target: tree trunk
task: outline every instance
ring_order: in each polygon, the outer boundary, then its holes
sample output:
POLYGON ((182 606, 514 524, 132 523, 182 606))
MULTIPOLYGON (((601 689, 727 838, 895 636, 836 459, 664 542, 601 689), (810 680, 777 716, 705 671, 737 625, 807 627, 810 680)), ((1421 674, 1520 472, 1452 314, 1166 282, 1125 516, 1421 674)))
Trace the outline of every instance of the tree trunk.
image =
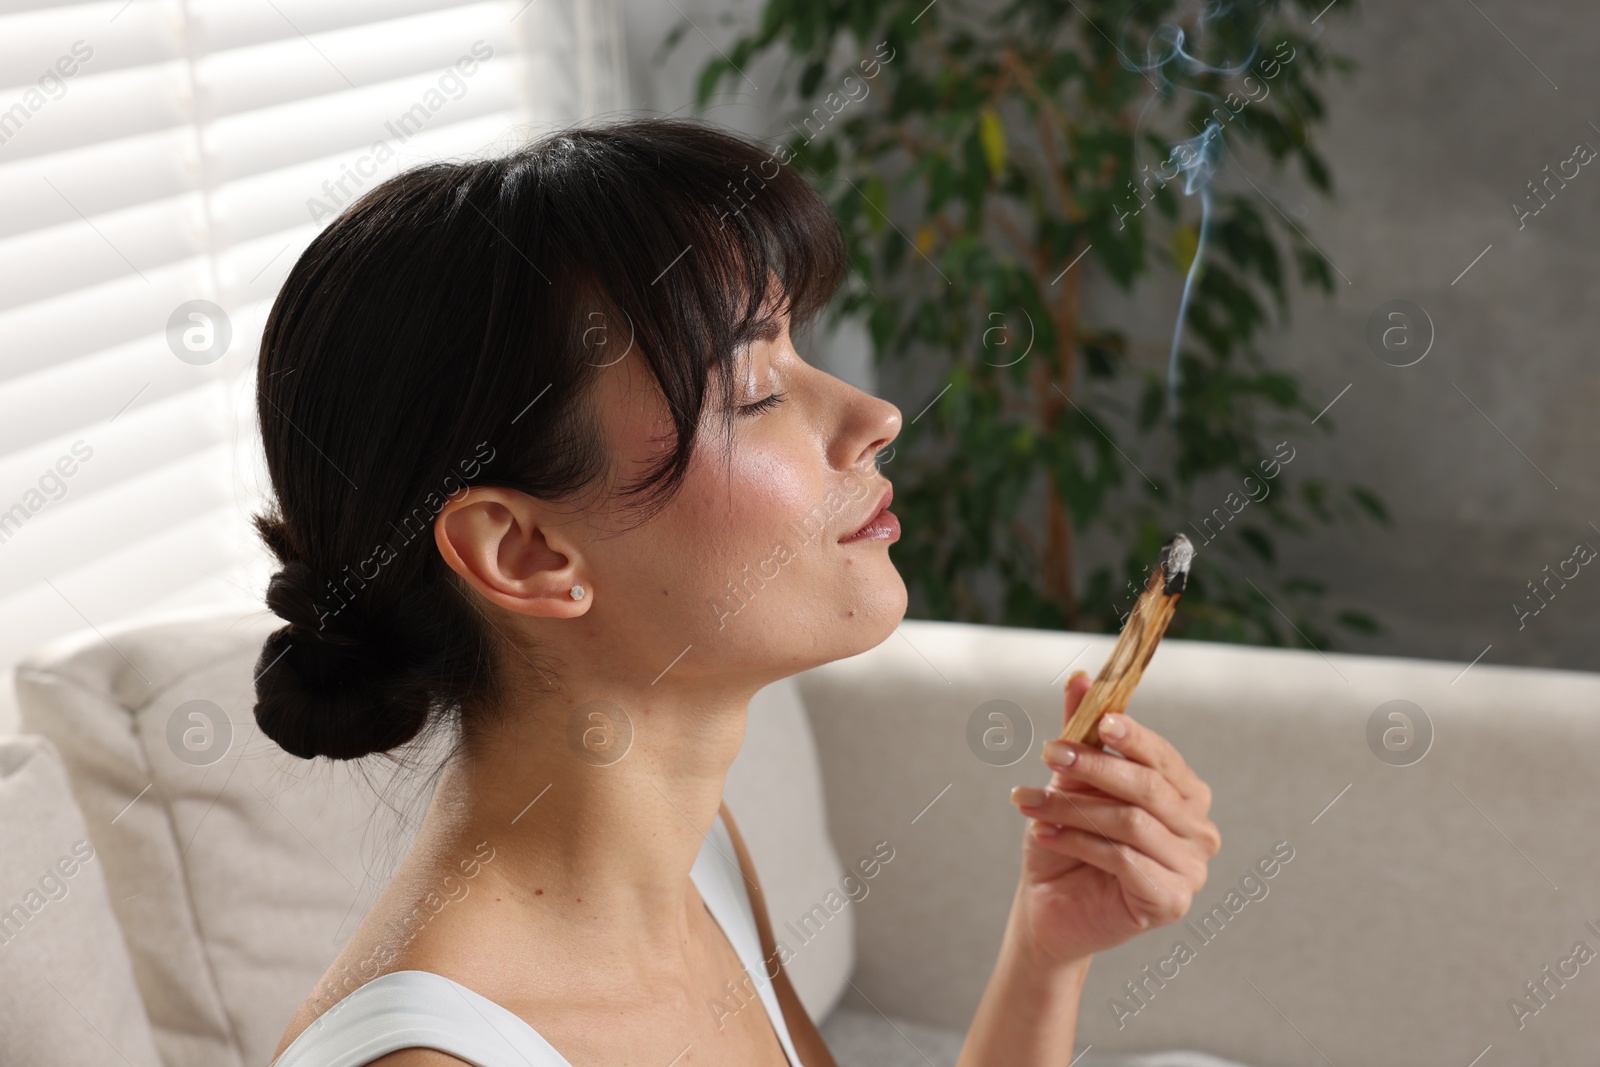
MULTIPOLYGON (((1076 329, 1079 267, 1075 264, 1054 285, 1060 288, 1051 313, 1057 336, 1054 365, 1039 361, 1046 379, 1041 394, 1044 398, 1043 423, 1046 437, 1053 439, 1060 431, 1060 423, 1070 409, 1069 399, 1073 394, 1076 347, 1076 329)), ((1075 577, 1075 542, 1072 518, 1052 476, 1047 483, 1045 550, 1043 559, 1044 595, 1062 607, 1069 628, 1077 629, 1080 614, 1075 577)))

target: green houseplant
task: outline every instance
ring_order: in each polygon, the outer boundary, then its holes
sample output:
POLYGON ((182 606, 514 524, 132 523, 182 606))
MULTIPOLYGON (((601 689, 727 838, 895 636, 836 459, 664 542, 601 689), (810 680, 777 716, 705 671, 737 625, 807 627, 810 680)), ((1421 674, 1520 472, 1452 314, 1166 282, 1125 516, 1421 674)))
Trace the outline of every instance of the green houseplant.
POLYGON ((939 372, 935 387, 897 398, 907 417, 890 473, 905 531, 896 551, 916 611, 943 618, 1037 627, 1117 630, 1163 540, 1182 529, 1201 553, 1173 633, 1208 639, 1330 647, 1327 623, 1376 632, 1377 621, 1355 611, 1330 612, 1319 582, 1278 574, 1276 538, 1319 523, 1390 521, 1371 491, 1286 471, 1299 447, 1332 428, 1294 375, 1276 367, 1255 345, 1261 329, 1287 317, 1291 284, 1332 290, 1330 263, 1254 180, 1240 193, 1211 188, 1210 175, 1232 149, 1247 147, 1275 170, 1298 163, 1310 185, 1331 197, 1333 180, 1310 135, 1325 114, 1318 79, 1353 66, 1319 41, 1322 1, 1192 5, 1159 0, 1134 5, 1098 0, 1017 0, 984 8, 959 0, 767 0, 755 27, 704 65, 696 97, 702 111, 723 86, 748 91, 744 69, 769 50, 785 57, 777 83, 765 73, 759 101, 773 116, 779 162, 800 168, 828 198, 848 234, 854 277, 832 314, 864 318, 884 379, 939 372), (1170 351, 1146 359, 1080 300, 1080 278, 1093 267, 1127 290, 1162 271, 1187 284, 1170 351), (1092 530, 1122 548, 1121 558, 1080 559, 1079 545, 1092 530))

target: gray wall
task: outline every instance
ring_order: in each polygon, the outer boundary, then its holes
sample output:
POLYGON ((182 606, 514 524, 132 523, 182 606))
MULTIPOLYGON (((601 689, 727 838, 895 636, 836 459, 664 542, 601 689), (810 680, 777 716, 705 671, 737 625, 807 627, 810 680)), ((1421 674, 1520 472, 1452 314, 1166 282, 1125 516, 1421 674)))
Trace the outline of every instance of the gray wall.
MULTIPOLYGON (((1520 230, 1509 203, 1545 168, 1569 157, 1580 140, 1600 149, 1600 11, 1577 0, 1523 6, 1500 0, 1368 4, 1348 17, 1342 1, 1322 19, 1327 44, 1362 64, 1357 75, 1331 83, 1322 149, 1335 176, 1336 202, 1310 194, 1294 176, 1274 179, 1256 162, 1235 158, 1218 179, 1223 186, 1247 190, 1240 168, 1317 243, 1342 275, 1332 298, 1306 293, 1295 301, 1290 326, 1262 346, 1272 361, 1301 372, 1314 397, 1341 398, 1324 417, 1338 432, 1325 436, 1309 426, 1297 439, 1293 472, 1356 480, 1380 492, 1395 514, 1396 528, 1324 528, 1307 542, 1283 542, 1286 570, 1322 576, 1337 592, 1336 604, 1363 607, 1389 627, 1382 637, 1341 636, 1345 649, 1458 660, 1600 669, 1600 566, 1583 566, 1538 614, 1520 621, 1512 603, 1537 606, 1525 584, 1555 571, 1582 540, 1600 550, 1600 372, 1592 340, 1600 298, 1593 241, 1600 232, 1600 160, 1586 167, 1520 230), (1402 368, 1381 363, 1363 340, 1369 314, 1394 298, 1414 301, 1431 316, 1437 339, 1422 362, 1402 368)), ((637 110, 688 113, 695 73, 712 46, 694 29, 662 67, 653 54, 678 12, 653 0, 623 0, 632 89, 637 110)), ((1084 304, 1130 330, 1140 362, 1162 366, 1178 293, 1171 280, 1149 285, 1129 300, 1103 279, 1089 254, 1084 304)), ((747 85, 719 100, 710 117, 747 132, 766 133, 782 114, 758 68, 747 85)), ((808 345, 829 369, 870 389, 874 382, 861 337, 855 333, 808 345)), ((681 7, 719 45, 732 37, 728 17, 751 26, 758 3, 681 7)))
POLYGON ((1521 664, 1600 669, 1600 567, 1586 566, 1520 629, 1513 601, 1538 607, 1525 586, 1568 558, 1580 540, 1600 549, 1600 420, 1600 372, 1593 341, 1600 288, 1593 241, 1600 230, 1600 165, 1589 164, 1521 231, 1509 203, 1545 168, 1569 157, 1579 141, 1600 149, 1600 73, 1595 62, 1600 10, 1573 0, 1527 5, 1428 2, 1368 5, 1359 19, 1334 23, 1326 37, 1364 67, 1329 103, 1332 123, 1324 145, 1340 195, 1336 205, 1310 199, 1306 227, 1347 278, 1332 301, 1305 298, 1275 351, 1331 399, 1348 384, 1352 387, 1329 413, 1339 433, 1305 450, 1306 470, 1362 479, 1381 491, 1397 515, 1394 534, 1326 538, 1300 554, 1391 625, 1393 634, 1352 646, 1382 653, 1441 657, 1521 664), (1365 346, 1365 323, 1375 307, 1398 297, 1422 305, 1434 322, 1437 341, 1423 362, 1404 368, 1385 365, 1365 346))

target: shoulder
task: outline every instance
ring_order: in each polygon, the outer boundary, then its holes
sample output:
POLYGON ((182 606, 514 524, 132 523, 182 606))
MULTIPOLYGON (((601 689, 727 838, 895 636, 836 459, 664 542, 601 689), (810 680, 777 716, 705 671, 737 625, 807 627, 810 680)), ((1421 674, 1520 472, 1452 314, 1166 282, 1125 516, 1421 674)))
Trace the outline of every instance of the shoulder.
POLYGON ((365 1067, 460 1067, 464 1064, 470 1066, 469 1062, 431 1048, 413 1047, 394 1051, 369 1062, 365 1067))
MULTIPOLYGON (((368 1062, 362 1067, 464 1067, 471 1067, 470 1062, 438 1050, 425 1047, 410 1047, 392 1051, 368 1062)), ((284 1039, 284 1049, 293 1041, 294 1034, 305 1027, 292 1027, 284 1039)), ((283 1049, 279 1049, 280 1057, 283 1049)))
MULTIPOLYGON (((276 1067, 287 1051, 313 1027, 336 1016, 359 1001, 366 1001, 380 986, 392 984, 397 979, 387 972, 351 989, 336 989, 326 983, 326 976, 301 1005, 286 1028, 270 1067, 276 1067), (337 990, 342 996, 332 995, 337 990)), ((399 1050, 369 1062, 387 1067, 458 1067, 463 1061, 433 1049, 419 1047, 399 1050)), ((350 1023, 351 1016, 345 1014, 334 1025, 335 1030, 340 1029, 339 1023, 350 1023)), ((358 1008, 355 1015, 362 1015, 358 1008)))

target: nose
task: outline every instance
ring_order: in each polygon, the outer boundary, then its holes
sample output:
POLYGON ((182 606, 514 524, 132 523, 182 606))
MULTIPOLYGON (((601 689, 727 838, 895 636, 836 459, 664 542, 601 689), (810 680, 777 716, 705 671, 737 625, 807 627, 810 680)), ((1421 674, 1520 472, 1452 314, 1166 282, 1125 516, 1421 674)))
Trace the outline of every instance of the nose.
POLYGON ((837 437, 839 454, 834 457, 836 467, 843 469, 859 468, 870 472, 876 469, 876 456, 897 437, 903 425, 902 413, 896 405, 853 386, 840 382, 848 392, 844 408, 844 418, 837 437))

